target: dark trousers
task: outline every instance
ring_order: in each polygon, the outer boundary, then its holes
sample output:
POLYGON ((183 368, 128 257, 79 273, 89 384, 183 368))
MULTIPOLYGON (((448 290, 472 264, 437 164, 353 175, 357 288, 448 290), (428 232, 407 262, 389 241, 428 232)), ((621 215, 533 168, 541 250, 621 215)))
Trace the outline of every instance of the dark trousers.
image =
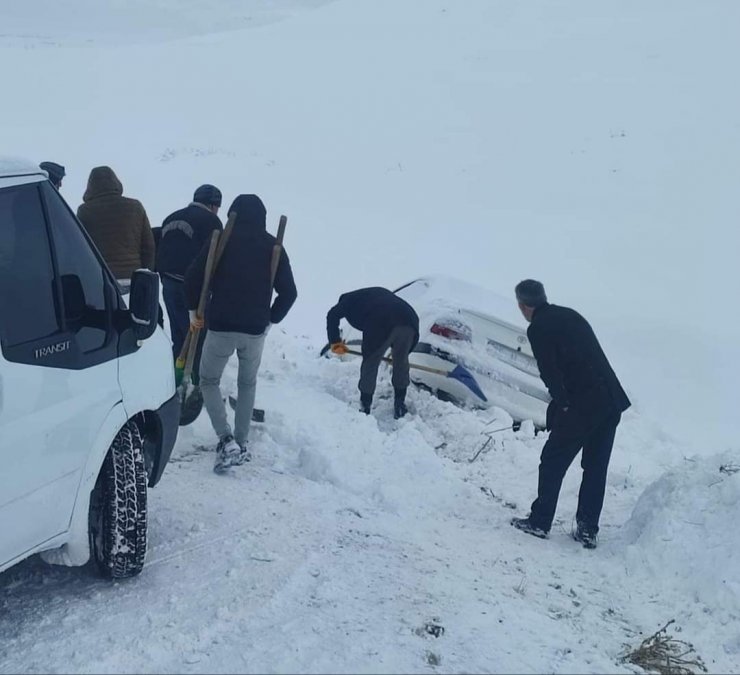
POLYGON ((362 395, 372 397, 375 391, 378 371, 381 362, 386 352, 390 349, 393 363, 392 382, 394 389, 406 389, 409 384, 409 361, 408 357, 415 344, 417 338, 415 329, 409 326, 397 326, 391 332, 382 345, 372 352, 366 354, 363 348, 363 356, 360 379, 358 387, 362 395))
MULTIPOLYGON (((163 296, 169 319, 171 337, 173 344, 173 359, 176 360, 181 351, 190 327, 190 322, 184 290, 183 283, 166 276, 162 276, 163 296)), ((200 362, 206 331, 201 330, 192 373, 192 381, 196 386, 199 382, 200 362)))
POLYGON ((612 413, 590 428, 572 418, 574 411, 561 412, 542 451, 539 469, 538 498, 532 504, 530 517, 533 524, 549 532, 555 513, 559 494, 564 476, 578 453, 582 449, 581 465, 583 470, 576 517, 577 521, 594 534, 598 532, 598 525, 604 499, 608 467, 617 426, 622 413, 612 413))

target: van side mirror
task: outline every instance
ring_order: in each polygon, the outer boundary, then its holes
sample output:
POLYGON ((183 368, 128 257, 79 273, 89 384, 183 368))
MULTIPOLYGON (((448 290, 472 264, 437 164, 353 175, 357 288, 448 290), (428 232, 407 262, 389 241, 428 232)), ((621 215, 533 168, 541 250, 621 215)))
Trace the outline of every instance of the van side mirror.
POLYGON ((135 271, 131 278, 129 301, 130 315, 134 325, 134 332, 138 340, 146 340, 156 331, 159 312, 159 276, 152 271, 141 269, 135 271))

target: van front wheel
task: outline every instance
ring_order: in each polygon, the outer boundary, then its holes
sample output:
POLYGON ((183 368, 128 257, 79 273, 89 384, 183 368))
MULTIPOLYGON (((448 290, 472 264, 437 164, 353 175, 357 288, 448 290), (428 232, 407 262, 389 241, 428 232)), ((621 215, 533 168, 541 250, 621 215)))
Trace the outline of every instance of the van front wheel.
POLYGON ((102 576, 113 579, 132 577, 140 573, 143 569, 147 540, 147 476, 143 452, 143 443, 138 426, 133 422, 128 422, 119 432, 113 442, 105 459, 91 497, 90 508, 90 534, 92 555, 102 576))

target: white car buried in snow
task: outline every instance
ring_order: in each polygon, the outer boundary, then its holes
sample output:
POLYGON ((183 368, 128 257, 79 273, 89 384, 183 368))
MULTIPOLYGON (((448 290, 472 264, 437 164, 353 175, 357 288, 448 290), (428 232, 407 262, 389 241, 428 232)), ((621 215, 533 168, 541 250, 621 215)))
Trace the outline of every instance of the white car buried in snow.
MULTIPOLYGON (((519 311, 515 301, 459 280, 438 276, 419 278, 394 291, 415 308, 420 318, 420 341, 410 356, 412 382, 435 392, 440 397, 466 406, 484 408, 495 406, 507 411, 516 422, 531 419, 537 428, 544 428, 549 394, 541 379, 526 333, 526 323, 519 311), (460 365, 471 374, 481 391, 477 393, 457 378, 447 375, 460 365), (444 372, 438 373, 417 369, 415 365, 444 372)), ((359 331, 347 326, 343 336, 349 346, 361 345, 362 337, 359 331)))

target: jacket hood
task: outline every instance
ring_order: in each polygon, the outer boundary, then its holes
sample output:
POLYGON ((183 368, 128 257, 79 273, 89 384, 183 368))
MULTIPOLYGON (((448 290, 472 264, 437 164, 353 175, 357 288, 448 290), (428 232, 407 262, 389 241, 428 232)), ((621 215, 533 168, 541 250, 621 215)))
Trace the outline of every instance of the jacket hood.
POLYGON ((233 202, 228 211, 230 215, 233 211, 237 214, 234 223, 234 232, 257 233, 266 231, 266 209, 262 201, 258 196, 251 194, 240 194, 233 202))
POLYGON ((123 191, 122 184, 112 169, 107 166, 100 166, 92 169, 88 181, 87 188, 83 196, 83 201, 87 202, 98 197, 109 195, 122 195, 123 191))

